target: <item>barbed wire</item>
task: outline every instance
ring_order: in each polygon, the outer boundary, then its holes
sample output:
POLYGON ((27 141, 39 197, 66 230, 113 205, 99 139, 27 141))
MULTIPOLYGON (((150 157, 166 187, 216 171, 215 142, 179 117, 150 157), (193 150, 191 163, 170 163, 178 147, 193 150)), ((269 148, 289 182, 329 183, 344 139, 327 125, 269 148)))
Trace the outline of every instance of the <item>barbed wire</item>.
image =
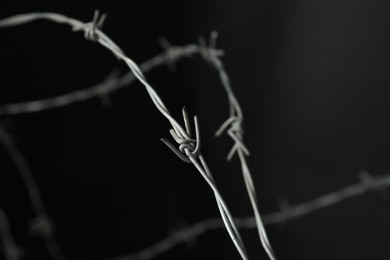
POLYGON ((17 245, 13 235, 11 231, 10 225, 7 217, 5 213, 1 207, 0 209, 0 241, 3 243, 2 250, 4 252, 5 258, 7 260, 18 260, 21 258, 22 254, 22 250, 17 245))
MULTIPOLYGON (((173 46, 164 38, 160 38, 160 44, 165 50, 165 52, 140 65, 140 71, 146 72, 160 65, 166 64, 170 67, 183 57, 188 57, 199 53, 203 59, 208 62, 217 70, 222 84, 228 96, 230 111, 229 117, 216 132, 216 136, 220 136, 225 130, 235 143, 226 158, 230 161, 234 154, 238 154, 246 187, 256 219, 258 227, 258 232, 263 246, 272 260, 276 259, 265 230, 262 223, 257 201, 255 188, 253 182, 245 157, 250 154, 243 142, 243 116, 241 108, 234 94, 229 77, 224 68, 223 63, 220 58, 224 51, 216 49, 217 32, 213 31, 210 37, 209 45, 207 45, 204 38, 199 38, 199 45, 173 46)), ((106 96, 111 92, 127 85, 136 79, 135 75, 133 71, 118 79, 112 78, 85 90, 76 91, 56 97, 34 101, 6 105, 0 107, 0 115, 11 115, 25 113, 31 113, 54 108, 62 107, 79 101, 83 101, 98 96, 106 96)), ((98 21, 98 17, 95 12, 93 21, 85 32, 85 37, 92 40, 97 40, 96 33, 92 32, 101 27, 103 18, 98 21), (92 25, 99 22, 97 26, 92 25)), ((176 149, 172 149, 172 145, 167 144, 181 159, 188 162, 185 155, 181 155, 176 149)))
MULTIPOLYGON (((55 108, 63 107, 77 102, 104 95, 108 95, 114 91, 127 85, 137 79, 144 85, 154 104, 164 116, 168 119, 172 126, 170 133, 179 146, 179 150, 166 139, 161 140, 180 158, 186 162, 193 163, 213 191, 223 220, 215 218, 200 222, 186 229, 182 230, 146 249, 137 253, 113 259, 138 259, 147 260, 170 249, 183 242, 193 239, 210 230, 226 227, 242 258, 246 257, 246 252, 237 228, 257 228, 262 243, 270 258, 275 260, 274 253, 270 245, 264 229, 264 225, 276 224, 297 219, 319 209, 327 207, 352 197, 360 195, 368 191, 376 191, 390 187, 390 175, 373 177, 366 173, 361 175, 361 182, 301 204, 289 205, 285 199, 280 211, 264 215, 261 220, 252 178, 245 157, 250 154, 243 140, 243 115, 239 104, 232 90, 229 78, 219 57, 223 55, 223 51, 216 49, 216 32, 212 33, 209 45, 206 44, 204 39, 200 39, 198 44, 192 44, 184 46, 172 46, 167 41, 163 44, 165 51, 139 66, 126 57, 122 50, 117 46, 104 34, 100 30, 104 20, 104 16, 100 16, 95 12, 93 22, 83 23, 71 18, 52 13, 37 13, 11 17, 0 21, 0 26, 13 26, 39 19, 47 19, 56 22, 70 24, 75 31, 83 31, 86 39, 98 42, 111 51, 117 58, 125 61, 131 71, 120 78, 110 77, 105 81, 90 88, 76 91, 55 97, 33 101, 17 103, 0 106, 0 115, 15 115, 25 113, 32 113, 55 108), (197 117, 194 117, 195 125, 195 138, 192 138, 192 133, 187 112, 183 108, 183 114, 185 129, 171 117, 167 109, 152 87, 148 84, 143 74, 158 66, 166 64, 172 65, 184 57, 189 57, 198 54, 216 68, 228 96, 230 111, 229 117, 216 132, 216 136, 220 136, 224 131, 236 142, 226 157, 229 161, 236 153, 240 160, 245 183, 255 216, 246 218, 232 218, 230 213, 217 188, 214 180, 200 152, 200 137, 197 117)), ((35 227, 44 226, 48 227, 42 217, 35 227)))
MULTIPOLYGON (((377 176, 372 176, 366 172, 359 173, 360 182, 347 186, 341 189, 302 203, 290 206, 286 199, 281 199, 285 202, 280 204, 280 210, 272 213, 264 214, 262 218, 265 225, 274 225, 296 220, 318 210, 326 208, 351 198, 360 196, 368 192, 379 191, 390 188, 390 174, 377 176)), ((190 242, 209 231, 220 229, 224 227, 223 222, 218 218, 211 218, 199 222, 181 229, 165 238, 146 248, 137 252, 117 257, 111 258, 108 260, 149 260, 170 250, 181 244, 190 242)), ((257 223, 255 217, 242 217, 234 219, 239 229, 252 229, 257 228, 257 223)))
MULTIPOLYGON (((260 215, 256 192, 251 173, 246 162, 246 156, 249 156, 249 151, 244 144, 243 115, 240 105, 233 91, 230 79, 221 60, 214 52, 210 51, 216 48, 216 42, 218 35, 214 30, 211 34, 209 44, 209 48, 203 47, 201 54, 205 60, 209 62, 218 72, 221 82, 227 94, 230 108, 230 113, 229 117, 216 132, 215 136, 220 136, 225 130, 233 140, 234 144, 227 157, 228 161, 230 161, 234 154, 237 153, 240 161, 244 181, 245 185, 255 217, 258 234, 262 245, 268 256, 272 260, 277 260, 273 249, 270 243, 260 215)), ((199 40, 201 46, 206 46, 206 41, 201 37, 199 40)))
MULTIPOLYGON (((113 72, 107 79, 102 82, 85 89, 73 91, 68 93, 48 98, 24 102, 18 102, 10 104, 6 104, 0 105, 0 116, 9 116, 23 114, 35 113, 47 110, 65 107, 75 103, 85 101, 96 97, 107 96, 116 91, 127 86, 137 79, 131 71, 120 77, 115 76, 113 72)), ((171 46, 164 51, 140 65, 140 69, 144 74, 159 66, 173 64, 184 58, 188 58, 201 53, 203 46, 195 44, 189 44, 184 46, 171 46)), ((219 56, 223 55, 223 51, 215 49, 212 50, 212 52, 219 56)))
MULTIPOLYGON (((145 88, 155 106, 166 119, 168 120, 172 127, 170 132, 180 146, 179 148, 181 153, 180 157, 182 160, 186 156, 188 159, 202 175, 214 193, 222 219, 231 238, 242 259, 246 260, 248 259, 245 247, 240 234, 234 222, 234 220, 227 206, 217 188, 215 182, 207 165, 199 150, 192 150, 193 146, 199 147, 197 139, 191 139, 188 130, 189 123, 185 114, 184 117, 186 130, 173 118, 165 105, 155 90, 148 82, 141 70, 135 62, 125 55, 123 51, 104 33, 100 29, 104 20, 104 16, 99 16, 99 12, 95 10, 93 21, 86 23, 80 21, 57 13, 34 13, 17 15, 1 20, 0 21, 0 27, 6 27, 15 26, 31 22, 37 20, 46 20, 71 26, 72 30, 84 32, 85 38, 98 43, 110 51, 120 60, 124 61, 134 75, 142 84, 145 88)), ((174 151, 173 146, 165 139, 162 140, 174 151)), ((197 120, 195 117, 195 126, 197 129, 197 120)), ((196 136, 199 137, 198 131, 196 136)))
POLYGON ((12 138, 2 126, 0 126, 0 144, 10 157, 18 171, 25 185, 35 216, 35 218, 30 222, 29 229, 32 235, 41 237, 45 246, 51 256, 55 260, 67 260, 56 240, 55 235, 55 229, 44 205, 42 197, 36 180, 24 155, 16 145, 12 138))

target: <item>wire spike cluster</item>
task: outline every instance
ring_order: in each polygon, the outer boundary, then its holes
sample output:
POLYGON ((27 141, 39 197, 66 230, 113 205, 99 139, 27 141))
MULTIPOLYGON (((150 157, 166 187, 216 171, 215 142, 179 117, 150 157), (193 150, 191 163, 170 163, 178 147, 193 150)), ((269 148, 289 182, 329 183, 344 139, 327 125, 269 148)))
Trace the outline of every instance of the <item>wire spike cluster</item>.
POLYGON ((250 156, 250 153, 248 149, 243 142, 243 137, 242 120, 243 119, 236 116, 231 116, 222 124, 220 128, 216 131, 215 136, 218 137, 224 132, 226 131, 231 138, 235 141, 235 143, 229 152, 227 156, 227 160, 230 161, 232 158, 239 150, 243 152, 246 156, 250 156))
POLYGON ((93 41, 97 41, 99 36, 97 33, 97 30, 100 30, 102 27, 106 18, 106 14, 102 14, 101 16, 99 10, 96 9, 94 12, 93 19, 92 21, 81 25, 80 27, 74 27, 73 30, 77 31, 82 30, 84 31, 84 35, 85 39, 93 41))
POLYGON ((176 64, 178 59, 181 58, 181 53, 177 51, 177 49, 173 47, 169 41, 164 37, 160 37, 158 40, 158 42, 162 48, 165 52, 167 57, 167 63, 166 61, 169 70, 173 73, 174 72, 178 69, 177 68, 176 64))
POLYGON ((167 145, 177 156, 185 162, 190 163, 192 162, 186 155, 187 152, 191 153, 192 156, 197 157, 200 151, 200 142, 199 125, 197 116, 194 116, 195 133, 196 137, 195 139, 191 139, 192 135, 192 132, 189 120, 188 114, 185 107, 182 110, 182 112, 186 130, 188 137, 183 136, 180 132, 173 129, 170 130, 170 133, 173 138, 179 145, 179 150, 172 145, 170 141, 164 138, 160 140, 167 145))
POLYGON ((221 50, 217 50, 216 48, 217 44, 218 32, 216 31, 212 31, 210 35, 209 43, 207 45, 205 38, 203 37, 199 37, 198 40, 199 45, 201 48, 200 53, 204 60, 208 62, 209 62, 210 65, 214 65, 215 60, 219 57, 224 55, 224 52, 221 50))

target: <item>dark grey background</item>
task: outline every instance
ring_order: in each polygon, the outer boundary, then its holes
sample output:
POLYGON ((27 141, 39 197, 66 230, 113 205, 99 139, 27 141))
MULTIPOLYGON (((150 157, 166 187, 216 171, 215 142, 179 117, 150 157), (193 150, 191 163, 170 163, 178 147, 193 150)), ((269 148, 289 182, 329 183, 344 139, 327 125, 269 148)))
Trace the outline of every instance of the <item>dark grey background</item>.
MULTIPOLYGON (((277 200, 284 197, 292 204, 303 202, 358 181, 357 175, 362 169, 376 175, 389 173, 390 139, 389 108, 389 6, 387 1, 338 0, 326 1, 311 0, 303 1, 122 1, 90 2, 28 1, 24 3, 2 0, 0 4, 0 18, 26 12, 44 11, 57 12, 85 21, 91 20, 95 8, 107 13, 108 17, 103 29, 135 62, 140 63, 162 52, 157 39, 163 35, 174 44, 181 45, 196 42, 199 36, 207 37, 213 29, 219 32, 218 46, 226 52, 224 61, 245 116, 246 143, 252 153, 249 162, 258 193, 260 209, 263 214, 278 210, 277 200)), ((35 114, 2 117, 2 121, 25 155, 38 181, 48 209, 57 227, 59 242, 69 259, 103 259, 140 250, 157 241, 176 229, 219 214, 211 191, 194 167, 181 161, 158 140, 169 136, 170 125, 156 109, 141 84, 135 83, 111 95, 112 106, 105 109, 97 98, 84 103, 35 114)), ((20 27, 0 30, 0 104, 44 98, 87 87, 105 79, 113 68, 125 73, 126 67, 98 44, 85 41, 81 33, 71 33, 68 27, 47 22, 37 22, 20 27)), ((389 201, 386 192, 364 195, 282 225, 266 227, 278 259, 389 259, 389 201)), ((202 151, 210 166, 220 189, 235 216, 249 216, 251 212, 241 175, 237 157, 229 163, 224 160, 233 142, 226 136, 215 139, 212 134, 228 116, 227 100, 216 73, 199 57, 180 61, 174 74, 164 67, 155 70, 146 76, 177 119, 182 107, 199 116, 203 142, 202 151)), ((26 250, 26 259, 49 259, 40 241, 28 235, 26 225, 33 215, 23 184, 7 154, 0 152, 1 168, 0 186, 1 190, 0 206, 7 212, 18 243, 26 250)), ((181 245, 157 259, 240 259, 225 230, 209 232, 198 239, 195 247, 181 245)), ((251 259, 267 259, 258 241, 255 230, 242 230, 251 259)))

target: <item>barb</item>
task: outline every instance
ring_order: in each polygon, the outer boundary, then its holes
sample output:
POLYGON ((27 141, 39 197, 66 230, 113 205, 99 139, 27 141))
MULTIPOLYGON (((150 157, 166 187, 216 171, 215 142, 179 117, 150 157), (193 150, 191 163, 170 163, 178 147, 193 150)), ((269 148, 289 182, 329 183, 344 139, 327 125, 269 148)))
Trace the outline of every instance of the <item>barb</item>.
POLYGON ((170 130, 170 134, 179 145, 179 150, 172 145, 167 139, 163 138, 160 140, 164 143, 181 159, 185 162, 190 163, 192 162, 186 155, 187 151, 194 157, 198 157, 200 150, 200 136, 199 132, 198 117, 194 116, 195 127, 196 139, 191 139, 191 129, 187 112, 185 106, 182 110, 183 116, 187 134, 189 139, 182 136, 180 132, 177 132, 173 129, 170 130))
POLYGON ((14 163, 26 187, 33 210, 35 215, 35 219, 31 221, 30 230, 33 234, 41 237, 46 248, 54 260, 65 260, 66 258, 56 241, 55 236, 54 228, 48 215, 45 207, 36 181, 25 158, 22 153, 14 143, 12 139, 4 129, 0 125, 0 142, 14 163))
MULTIPOLYGON (((119 59, 125 62, 129 69, 145 88, 155 106, 166 119, 168 120, 172 127, 171 134, 174 132, 182 148, 188 158, 205 179, 214 193, 221 216, 226 226, 228 232, 236 248, 241 256, 244 260, 248 259, 242 240, 232 217, 215 184, 210 171, 207 166, 205 161, 198 151, 192 149, 193 142, 188 133, 172 116, 159 96, 152 86, 149 84, 141 70, 135 62, 125 55, 123 51, 104 33, 96 25, 99 19, 96 11, 93 23, 84 23, 75 19, 67 17, 63 15, 54 13, 41 13, 23 14, 0 20, 0 27, 15 26, 41 19, 43 19, 58 23, 63 23, 69 25, 75 31, 81 31, 85 33, 87 39, 90 39, 98 43, 113 53, 119 59)), ((186 125, 188 129, 188 121, 186 125)), ((199 147, 197 142, 196 147, 199 147)))
POLYGON ((0 209, 0 236, 3 246, 3 250, 5 255, 5 259, 8 260, 18 260, 20 259, 22 255, 22 251, 21 250, 17 245, 11 231, 9 222, 7 217, 5 213, 1 207, 0 209))
POLYGON ((86 35, 84 35, 87 40, 96 41, 97 41, 98 37, 97 32, 96 34, 97 29, 101 29, 105 20, 106 16, 106 14, 103 14, 101 17, 98 10, 95 10, 92 22, 86 23, 84 28, 85 34, 86 35))
MULTIPOLYGON (((360 196, 370 191, 379 191, 390 188, 390 174, 373 177, 364 172, 364 175, 369 176, 371 183, 368 185, 363 179, 358 183, 350 185, 337 191, 327 194, 306 202, 294 205, 288 205, 281 201, 281 210, 273 213, 263 215, 263 223, 266 225, 272 225, 285 223, 289 221, 293 221, 305 216, 315 211, 326 208, 351 198, 360 196)), ((181 244, 186 243, 191 240, 195 239, 209 231, 220 229, 224 227, 223 222, 218 218, 211 218, 199 222, 188 227, 184 228, 152 245, 138 252, 109 259, 110 260, 149 260, 170 250, 181 244)), ((240 218, 235 218, 235 222, 238 228, 243 229, 250 229, 257 228, 255 217, 244 217, 240 218)))
POLYGON ((176 66, 177 59, 181 57, 176 54, 170 53, 176 48, 172 48, 172 46, 168 40, 164 37, 161 37, 158 41, 161 47, 164 49, 165 53, 167 53, 166 58, 167 56, 167 65, 170 71, 171 72, 172 72, 176 71, 177 67, 176 66))

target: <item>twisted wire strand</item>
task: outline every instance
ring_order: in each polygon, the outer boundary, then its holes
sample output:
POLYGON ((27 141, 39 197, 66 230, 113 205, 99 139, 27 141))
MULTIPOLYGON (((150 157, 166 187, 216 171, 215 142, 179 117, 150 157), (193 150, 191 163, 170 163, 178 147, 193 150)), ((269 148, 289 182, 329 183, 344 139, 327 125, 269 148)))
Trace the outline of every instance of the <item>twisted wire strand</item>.
MULTIPOLYGON (((69 24, 74 31, 83 31, 86 39, 93 41, 98 43, 110 51, 119 59, 125 62, 136 78, 142 83, 155 106, 166 118, 170 123, 180 145, 187 144, 181 149, 205 179, 214 193, 223 221, 232 240, 242 259, 247 260, 248 258, 242 239, 227 206, 217 188, 205 163, 198 151, 193 150, 191 145, 195 141, 190 138, 189 133, 173 118, 163 102, 153 87, 149 84, 141 70, 136 63, 126 56, 122 50, 104 33, 100 30, 101 24, 104 18, 99 18, 99 13, 95 11, 93 22, 84 23, 75 19, 56 13, 39 13, 23 14, 0 20, 0 27, 6 27, 19 25, 42 19, 58 23, 69 24), (202 162, 198 163, 198 158, 202 162)), ((169 141, 164 141, 173 151, 173 145, 168 145, 169 141)), ((199 141, 195 140, 196 144, 199 141)), ((186 124, 187 129, 188 124, 186 124)))
MULTIPOLYGON (((217 187, 214 179, 203 157, 200 153, 200 146, 199 129, 197 117, 194 117, 196 139, 183 139, 183 137, 177 135, 173 129, 170 132, 175 141, 180 145, 178 150, 166 139, 161 139, 179 158, 188 163, 192 163, 197 169, 213 191, 217 204, 219 210, 224 224, 233 242, 243 259, 247 259, 247 253, 240 234, 232 216, 224 200, 217 187), (197 159, 197 158, 199 158, 199 163, 197 159)), ((187 112, 185 108, 182 110, 184 122, 188 136, 191 138, 191 129, 187 112)))
MULTIPOLYGON (((102 82, 85 89, 73 91, 71 92, 56 96, 37 100, 0 105, 0 116, 15 115, 41 112, 42 111, 65 107, 78 102, 86 101, 90 99, 104 95, 108 95, 111 93, 127 86, 136 79, 132 71, 130 71, 119 78, 111 76, 102 82)), ((167 64, 169 65, 184 58, 188 58, 200 53, 203 47, 196 44, 190 44, 183 46, 172 46, 168 48, 163 52, 148 60, 140 65, 140 69, 144 74, 159 66, 167 64)), ((222 56, 223 52, 219 50, 211 50, 222 56)))
MULTIPOLYGON (((234 143, 233 147, 226 158, 230 161, 234 154, 237 152, 240 162, 244 181, 254 214, 259 237, 262 245, 268 256, 272 260, 277 260, 273 249, 270 243, 260 214, 256 192, 252 177, 246 161, 246 156, 249 156, 249 150, 245 147, 243 139, 244 132, 242 127, 243 121, 243 114, 239 103, 233 91, 230 79, 220 58, 213 52, 207 51, 210 49, 215 49, 218 35, 216 31, 212 32, 210 37, 209 48, 203 48, 202 55, 204 59, 208 61, 214 66, 218 73, 222 84, 228 97, 230 108, 230 116, 216 132, 216 136, 220 135, 225 131, 227 131, 228 135, 233 139, 234 143)), ((206 44, 204 39, 200 38, 200 45, 205 46, 206 44)))
MULTIPOLYGON (((361 196, 368 192, 378 192, 390 188, 390 174, 377 176, 372 176, 366 173, 359 174, 360 182, 347 186, 339 190, 326 194, 314 199, 296 205, 282 206, 280 210, 275 212, 263 215, 263 223, 266 225, 274 225, 296 220, 318 210, 323 209, 352 198, 361 196)), ((170 250, 181 244, 194 240, 207 232, 219 229, 224 228, 223 222, 218 218, 211 218, 199 222, 179 230, 169 236, 142 250, 134 253, 108 259, 110 260, 149 260, 170 250)), ((234 219, 238 228, 243 229, 250 229, 257 228, 255 217, 242 217, 234 219)))
POLYGON ((1 241, 3 245, 3 249, 5 257, 6 260, 19 260, 21 257, 21 251, 17 245, 13 236, 8 219, 3 209, 1 207, 0 210, 0 241, 1 241))

